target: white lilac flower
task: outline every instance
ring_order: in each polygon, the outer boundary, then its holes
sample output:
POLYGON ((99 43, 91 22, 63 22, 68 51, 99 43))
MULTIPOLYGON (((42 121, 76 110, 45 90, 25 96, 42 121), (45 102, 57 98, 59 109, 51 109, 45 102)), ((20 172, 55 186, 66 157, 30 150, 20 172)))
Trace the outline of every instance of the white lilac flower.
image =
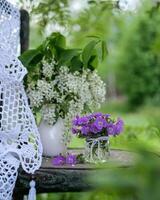
POLYGON ((85 105, 85 103, 88 103, 91 101, 92 101, 92 94, 90 88, 90 84, 87 79, 87 77, 85 73, 83 73, 81 78, 80 79, 79 87, 79 91, 78 95, 79 93, 79 97, 85 105))
POLYGON ((43 105, 42 109, 41 110, 42 117, 44 121, 45 121, 50 125, 54 125, 52 124, 56 123, 56 105, 52 104, 50 105, 43 105))
POLYGON ((69 108, 64 119, 65 131, 66 135, 65 133, 65 140, 67 137, 68 142, 71 138, 71 134, 70 136, 72 121, 72 119, 75 118, 78 113, 82 114, 82 112, 84 109, 83 104, 79 101, 75 101, 71 100, 69 104, 69 108))
POLYGON ((90 73, 88 77, 89 85, 90 83, 90 88, 92 95, 93 99, 92 104, 99 107, 105 100, 106 91, 105 88, 106 88, 105 84, 101 79, 99 75, 98 75, 96 71, 95 71, 91 73, 90 73))
POLYGON ((42 105, 43 101, 43 97, 39 91, 35 90, 28 90, 27 92, 30 102, 30 104, 31 108, 38 107, 40 107, 42 105))
POLYGON ((53 88, 52 87, 50 83, 49 83, 45 80, 38 80, 37 83, 37 90, 41 92, 41 94, 45 97, 47 101, 52 99, 54 96, 53 88))
POLYGON ((42 71, 43 75, 47 78, 51 78, 54 73, 54 67, 56 64, 55 60, 54 59, 50 62, 52 63, 48 63, 47 61, 43 60, 42 63, 42 71))

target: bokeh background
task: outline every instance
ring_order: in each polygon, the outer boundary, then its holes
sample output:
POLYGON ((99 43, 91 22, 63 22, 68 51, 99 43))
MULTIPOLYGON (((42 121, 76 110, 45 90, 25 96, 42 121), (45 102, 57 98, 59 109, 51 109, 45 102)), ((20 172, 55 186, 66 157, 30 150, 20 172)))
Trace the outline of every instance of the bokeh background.
MULTIPOLYGON (((113 1, 101 0, 52 0, 30 1, 31 0, 15 1, 11 1, 17 4, 21 7, 26 8, 30 13, 31 21, 30 44, 30 48, 37 47, 44 39, 47 36, 54 31, 59 31, 67 37, 68 47, 82 48, 92 37, 99 37, 106 41, 108 52, 106 59, 97 70, 102 77, 106 84, 106 92, 107 90, 106 101, 100 111, 107 113, 123 118, 125 122, 125 129, 123 134, 116 138, 111 139, 111 144, 112 148, 125 149, 131 149, 139 152, 140 157, 135 167, 129 170, 116 169, 104 172, 97 175, 96 179, 98 183, 96 191, 85 193, 49 194, 39 195, 37 200, 50 200, 54 199, 59 200, 117 200, 121 199, 132 200, 160 200, 160 192, 159 188, 160 182, 160 160, 149 152, 160 153, 160 57, 160 6, 159 1, 154 1, 148 0, 144 1, 132 0, 113 1)), ((84 147, 84 141, 74 138, 70 147, 84 147)), ((91 181, 95 181, 93 176, 91 181)))

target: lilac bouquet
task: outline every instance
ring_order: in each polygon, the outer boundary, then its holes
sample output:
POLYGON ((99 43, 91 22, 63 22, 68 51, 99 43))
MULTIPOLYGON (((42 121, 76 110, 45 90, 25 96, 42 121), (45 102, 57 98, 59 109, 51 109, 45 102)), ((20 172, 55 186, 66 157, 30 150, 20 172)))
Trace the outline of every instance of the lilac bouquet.
POLYGON ((118 135, 123 131, 124 123, 122 119, 118 118, 116 121, 112 119, 110 114, 95 113, 81 117, 77 116, 73 121, 72 133, 76 135, 80 138, 95 138, 103 136, 114 136, 118 135))

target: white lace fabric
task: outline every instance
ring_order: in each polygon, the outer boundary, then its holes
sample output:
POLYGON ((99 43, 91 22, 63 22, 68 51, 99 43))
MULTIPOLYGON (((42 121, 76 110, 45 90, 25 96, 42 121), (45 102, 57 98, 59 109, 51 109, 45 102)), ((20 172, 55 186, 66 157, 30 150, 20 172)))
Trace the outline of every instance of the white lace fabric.
POLYGON ((17 176, 17 170, 20 164, 27 173, 33 174, 40 167, 42 158, 42 147, 39 134, 36 125, 33 115, 29 107, 27 98, 24 89, 22 81, 27 72, 27 71, 17 57, 17 48, 19 40, 20 18, 19 10, 13 7, 10 3, 5 0, 0 0, 0 200, 12 200, 12 194, 15 184, 17 176))
POLYGON ((10 200, 12 199, 12 195, 15 185, 15 180, 17 179, 19 164, 20 164, 18 159, 17 159, 10 154, 5 155, 7 156, 1 157, 0 166, 0 200, 10 200))

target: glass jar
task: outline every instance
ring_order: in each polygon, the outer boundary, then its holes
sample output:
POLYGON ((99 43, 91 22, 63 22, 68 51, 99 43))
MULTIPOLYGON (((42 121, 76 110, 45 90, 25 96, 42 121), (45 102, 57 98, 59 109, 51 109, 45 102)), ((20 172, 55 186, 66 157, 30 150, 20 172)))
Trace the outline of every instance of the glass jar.
POLYGON ((110 153, 109 148, 109 138, 108 136, 104 136, 104 137, 91 138, 87 138, 86 141, 85 155, 85 159, 87 162, 98 163, 102 163, 107 161, 109 157, 110 153))

